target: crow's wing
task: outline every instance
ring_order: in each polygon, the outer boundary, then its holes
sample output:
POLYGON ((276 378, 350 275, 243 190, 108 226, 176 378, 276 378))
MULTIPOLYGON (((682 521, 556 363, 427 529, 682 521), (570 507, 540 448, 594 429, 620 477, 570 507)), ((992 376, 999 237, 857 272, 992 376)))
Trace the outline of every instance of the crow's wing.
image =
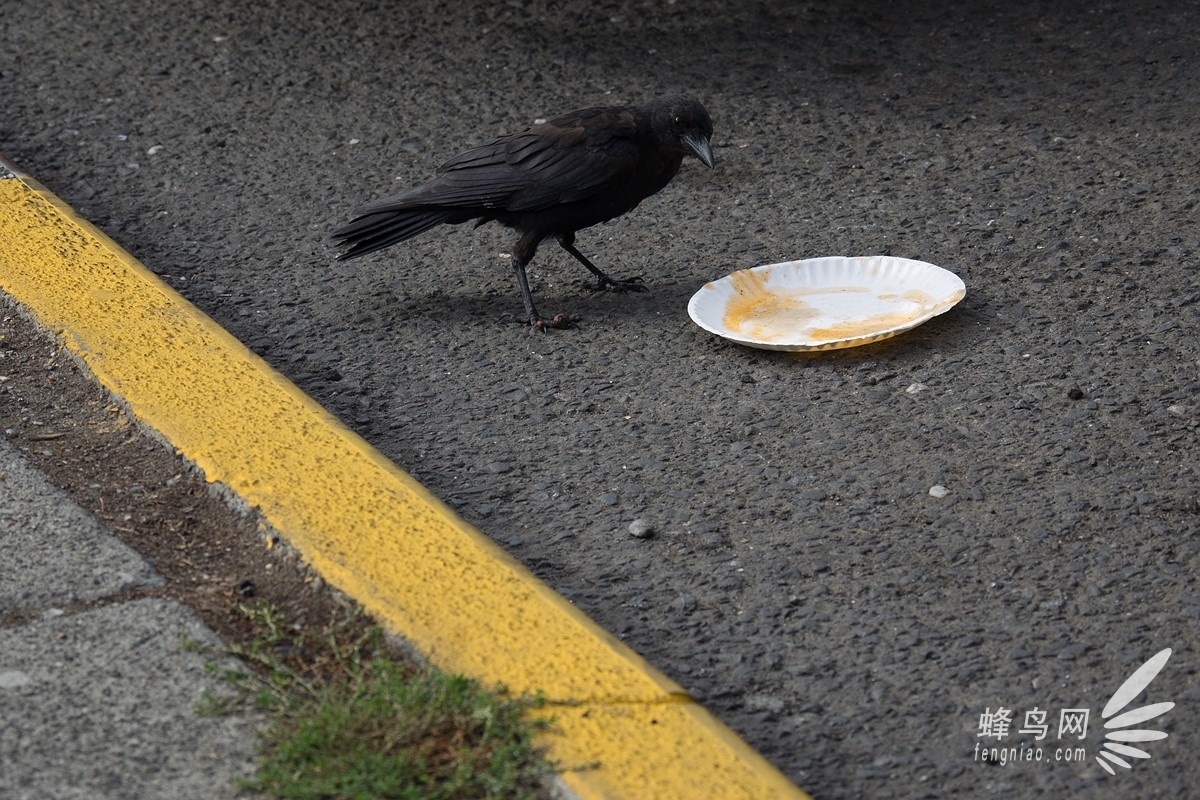
POLYGON ((420 207, 463 208, 517 212, 535 211, 581 200, 635 172, 639 159, 636 120, 631 109, 587 109, 540 124, 525 132, 501 137, 462 153, 442 165, 435 180, 398 195, 381 200, 362 210, 363 214, 420 207))
POLYGON ((535 211, 584 199, 606 187, 616 184, 638 168, 639 158, 636 120, 632 109, 611 109, 595 108, 572 113, 539 125, 524 133, 505 138, 499 152, 484 146, 453 159, 441 168, 442 177, 470 183, 496 184, 502 186, 521 184, 499 207, 509 211, 535 211))

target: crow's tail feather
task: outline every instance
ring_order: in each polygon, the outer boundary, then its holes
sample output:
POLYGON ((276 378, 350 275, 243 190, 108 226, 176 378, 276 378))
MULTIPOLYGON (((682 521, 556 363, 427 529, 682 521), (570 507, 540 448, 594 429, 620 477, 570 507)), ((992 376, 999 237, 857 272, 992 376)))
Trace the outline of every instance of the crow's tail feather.
POLYGON ((341 245, 349 245, 349 249, 338 256, 339 260, 362 256, 385 248, 413 237, 440 224, 463 221, 459 212, 442 209, 420 208, 382 211, 365 214, 331 234, 341 245))

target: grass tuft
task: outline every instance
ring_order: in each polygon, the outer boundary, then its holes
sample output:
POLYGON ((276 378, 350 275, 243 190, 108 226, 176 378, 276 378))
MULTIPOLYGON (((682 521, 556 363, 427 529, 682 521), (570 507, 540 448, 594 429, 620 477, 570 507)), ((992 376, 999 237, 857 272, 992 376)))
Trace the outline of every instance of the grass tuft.
POLYGON ((489 693, 472 680, 395 659, 385 646, 381 630, 358 617, 343 620, 309 639, 290 637, 276 610, 268 604, 241 607, 258 633, 249 644, 230 649, 253 669, 226 673, 243 699, 270 713, 258 772, 243 788, 284 800, 537 800, 549 796, 548 780, 553 771, 531 740, 535 731, 546 728, 548 721, 531 718, 530 711, 542 705, 537 699, 511 699, 489 693))

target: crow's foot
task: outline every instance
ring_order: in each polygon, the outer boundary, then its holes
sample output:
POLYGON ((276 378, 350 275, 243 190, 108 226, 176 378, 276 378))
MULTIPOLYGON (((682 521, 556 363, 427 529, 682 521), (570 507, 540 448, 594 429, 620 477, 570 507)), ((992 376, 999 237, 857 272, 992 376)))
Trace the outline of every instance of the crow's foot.
POLYGON ((619 293, 632 292, 644 292, 648 291, 644 281, 640 276, 624 279, 615 279, 604 275, 595 282, 584 282, 592 291, 611 291, 619 293))
POLYGON ((544 332, 551 328, 563 330, 563 329, 578 328, 577 319, 566 313, 560 313, 548 320, 538 317, 534 317, 530 319, 529 324, 535 329, 544 332))
POLYGON ((550 329, 565 329, 578 328, 578 318, 565 313, 560 313, 549 319, 545 319, 538 315, 523 317, 509 313, 503 314, 496 322, 512 323, 530 326, 533 329, 545 332, 550 329))

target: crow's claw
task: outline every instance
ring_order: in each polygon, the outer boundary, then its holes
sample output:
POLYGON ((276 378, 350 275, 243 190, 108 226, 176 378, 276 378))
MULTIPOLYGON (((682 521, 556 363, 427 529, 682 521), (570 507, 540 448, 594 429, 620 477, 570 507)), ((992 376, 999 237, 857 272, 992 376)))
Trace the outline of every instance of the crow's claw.
POLYGON ((615 279, 606 277, 598 279, 595 283, 586 283, 593 291, 603 291, 607 290, 619 293, 630 292, 644 292, 648 290, 643 279, 639 276, 626 279, 615 279))
POLYGON ((538 317, 530 320, 530 324, 534 329, 545 332, 550 328, 564 330, 562 329, 578 328, 577 319, 566 313, 560 313, 548 320, 538 317))
POLYGON ((497 322, 505 322, 526 325, 535 330, 545 332, 550 329, 562 329, 578 328, 578 318, 565 313, 560 313, 549 319, 544 319, 539 315, 526 318, 507 312, 497 319, 497 322))

